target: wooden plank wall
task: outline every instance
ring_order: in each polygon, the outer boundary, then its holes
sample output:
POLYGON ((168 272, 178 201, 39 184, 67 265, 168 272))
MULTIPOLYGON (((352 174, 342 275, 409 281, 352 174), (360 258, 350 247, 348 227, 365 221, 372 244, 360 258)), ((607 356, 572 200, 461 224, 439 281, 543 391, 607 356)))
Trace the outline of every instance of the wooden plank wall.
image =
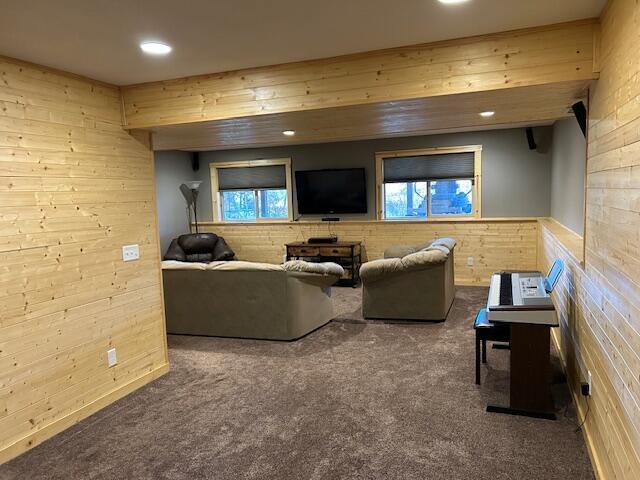
POLYGON ((122 88, 127 128, 148 128, 166 125, 299 111, 446 95, 507 89, 517 87, 594 79, 594 35, 598 27, 593 19, 566 24, 554 25, 435 43, 301 62, 129 86, 122 88))
POLYGON ((578 416, 581 421, 589 411, 584 427, 585 437, 598 477, 604 479, 636 479, 640 473, 640 438, 637 427, 640 423, 640 410, 637 406, 637 369, 632 366, 640 350, 638 332, 616 309, 604 278, 591 275, 579 260, 576 252, 569 248, 562 237, 572 235, 556 222, 540 221, 539 268, 546 270, 557 257, 563 259, 567 269, 553 295, 559 313, 560 329, 553 332, 555 344, 559 346, 575 401, 578 406, 578 416), (592 373, 593 393, 589 400, 589 408, 586 400, 579 394, 581 381, 586 380, 588 370, 592 373))
MULTIPOLYGON (((552 227, 541 225, 539 266, 544 269, 555 256, 566 259, 569 274, 564 277, 557 299, 562 307, 562 326, 561 343, 575 394, 580 380, 589 369, 594 377, 593 394, 589 401, 590 411, 585 425, 587 438, 599 476, 604 479, 640 479, 640 48, 640 4, 635 0, 614 0, 609 2, 601 18, 601 77, 591 92, 589 122, 585 240, 586 246, 584 267, 565 247, 560 235, 552 227)), ((586 413, 586 401, 578 399, 581 419, 586 413)))
POLYGON ((455 269, 456 283, 488 285, 490 274, 501 269, 514 268, 531 270, 536 268, 537 228, 537 219, 528 219, 473 220, 463 221, 458 220, 425 222, 354 222, 311 222, 240 224, 201 224, 200 231, 210 231, 224 237, 240 259, 270 263, 282 263, 285 252, 284 243, 304 240, 313 236, 325 236, 331 233, 338 235, 341 240, 363 240, 366 259, 382 258, 385 248, 400 244, 420 244, 437 237, 454 237, 458 242, 455 252, 455 269), (474 256, 474 266, 467 266, 467 259, 474 256))
POLYGON ((167 355, 160 278, 152 153, 147 138, 135 138, 122 129, 121 98, 117 88, 6 58, 0 60, 0 463, 17 455, 167 370, 167 355), (141 245, 141 260, 127 263, 122 262, 121 246, 134 243, 141 245), (118 366, 108 369, 106 351, 117 347, 118 366))

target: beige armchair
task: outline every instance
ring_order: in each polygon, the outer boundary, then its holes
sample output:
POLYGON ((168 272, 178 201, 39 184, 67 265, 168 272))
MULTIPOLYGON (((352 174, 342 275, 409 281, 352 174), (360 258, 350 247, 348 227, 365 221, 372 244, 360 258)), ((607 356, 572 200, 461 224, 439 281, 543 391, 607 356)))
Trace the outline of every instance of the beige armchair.
POLYGON ((368 262, 361 267, 360 274, 363 286, 362 304, 364 317, 374 319, 396 319, 436 321, 445 320, 455 295, 454 278, 454 250, 456 243, 452 238, 439 238, 427 244, 413 247, 407 246, 392 247, 385 252, 385 258, 368 262))

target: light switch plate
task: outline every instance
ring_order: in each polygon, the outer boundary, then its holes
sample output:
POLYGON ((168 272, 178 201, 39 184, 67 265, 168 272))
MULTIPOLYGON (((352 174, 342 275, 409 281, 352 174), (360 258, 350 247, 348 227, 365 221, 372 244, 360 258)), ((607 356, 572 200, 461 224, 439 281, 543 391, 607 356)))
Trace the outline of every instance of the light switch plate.
POLYGON ((129 261, 138 260, 140 257, 140 252, 138 243, 131 245, 126 245, 122 247, 122 253, 123 261, 127 262, 129 261))
POLYGON ((116 350, 117 349, 113 348, 109 350, 108 349, 107 354, 108 366, 111 367, 115 366, 117 363, 117 359, 116 350))
POLYGON ((473 266, 474 262, 474 258, 472 257, 468 257, 467 260, 467 266, 473 266))

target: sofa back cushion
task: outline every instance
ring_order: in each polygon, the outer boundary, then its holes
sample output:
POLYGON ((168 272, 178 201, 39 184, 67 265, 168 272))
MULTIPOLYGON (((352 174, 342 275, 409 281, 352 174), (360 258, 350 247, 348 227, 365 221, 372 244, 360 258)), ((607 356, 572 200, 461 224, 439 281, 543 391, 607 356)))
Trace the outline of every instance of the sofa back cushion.
POLYGON ((398 245, 389 247, 384 251, 383 258, 403 258, 411 254, 423 251, 438 249, 446 253, 455 247, 456 242, 453 238, 443 237, 418 245, 398 245))
POLYGON ((186 255, 212 253, 218 240, 218 235, 211 233, 198 233, 194 234, 185 234, 178 237, 178 243, 184 251, 186 255))
POLYGON ((419 250, 419 247, 415 246, 405 245, 396 245, 388 248, 384 251, 383 256, 385 259, 396 258, 402 258, 419 250))

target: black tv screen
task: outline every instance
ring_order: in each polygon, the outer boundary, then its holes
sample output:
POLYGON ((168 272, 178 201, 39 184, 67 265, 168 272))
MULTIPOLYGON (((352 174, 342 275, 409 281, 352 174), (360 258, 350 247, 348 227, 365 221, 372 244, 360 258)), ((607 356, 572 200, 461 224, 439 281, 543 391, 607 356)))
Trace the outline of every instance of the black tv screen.
POLYGON ((364 168, 354 168, 352 169, 339 169, 295 171, 298 210, 298 214, 328 214, 367 213, 365 174, 364 168))

